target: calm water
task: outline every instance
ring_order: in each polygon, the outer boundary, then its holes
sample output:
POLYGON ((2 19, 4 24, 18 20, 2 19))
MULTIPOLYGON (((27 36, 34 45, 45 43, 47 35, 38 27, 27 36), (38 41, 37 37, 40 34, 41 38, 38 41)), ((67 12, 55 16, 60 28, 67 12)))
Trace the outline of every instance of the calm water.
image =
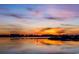
POLYGON ((19 38, 0 38, 0 53, 5 53, 9 54, 16 53, 21 53, 25 54, 30 53, 32 54, 35 53, 33 54, 38 53, 64 53, 62 54, 69 53, 75 53, 73 54, 78 53, 79 53, 79 42, 77 41, 59 41, 44 39, 33 39, 19 38))

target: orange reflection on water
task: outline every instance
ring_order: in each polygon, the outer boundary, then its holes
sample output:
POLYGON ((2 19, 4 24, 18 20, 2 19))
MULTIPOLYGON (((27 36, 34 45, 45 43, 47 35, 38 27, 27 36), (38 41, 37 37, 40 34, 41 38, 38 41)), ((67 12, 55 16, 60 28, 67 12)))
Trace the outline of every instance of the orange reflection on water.
POLYGON ((70 45, 74 46, 74 45, 78 46, 79 45, 79 41, 62 41, 56 40, 52 39, 54 40, 44 39, 25 39, 21 40, 18 40, 16 41, 22 44, 27 44, 25 43, 30 44, 34 44, 39 46, 48 45, 70 45))
POLYGON ((44 44, 51 45, 60 45, 65 43, 63 41, 53 40, 43 39, 45 40, 38 40, 39 42, 44 44))
POLYGON ((43 45, 61 45, 65 43, 62 41, 55 40, 43 39, 25 39, 23 40, 19 40, 20 43, 26 43, 30 44, 43 45))

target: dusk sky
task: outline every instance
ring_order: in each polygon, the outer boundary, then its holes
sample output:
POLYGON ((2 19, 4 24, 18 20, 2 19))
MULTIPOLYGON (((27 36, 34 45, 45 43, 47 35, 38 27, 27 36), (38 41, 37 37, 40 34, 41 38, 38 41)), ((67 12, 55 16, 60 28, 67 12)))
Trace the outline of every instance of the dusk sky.
MULTIPOLYGON (((70 27, 74 28, 72 29, 71 30, 72 33, 72 30, 77 30, 76 31, 78 34, 79 32, 79 7, 78 9, 79 5, 77 4, 69 4, 71 5, 67 4, 68 5, 62 4, 43 4, 45 5, 41 4, 32 4, 34 5, 30 4, 29 5, 27 4, 19 4, 15 5, 17 4, 13 5, 9 4, 10 5, 2 4, 4 5, 0 5, 0 27, 2 26, 3 28, 6 24, 6 26, 10 25, 14 25, 18 27, 22 26, 20 27, 24 28, 22 30, 26 31, 30 31, 31 32, 32 30, 36 30, 35 31, 39 29, 37 28, 41 29, 50 28, 58 28, 56 27, 64 28, 69 27, 72 28, 70 27)), ((70 30, 69 28, 68 31, 70 30)), ((51 33, 53 33, 52 31, 51 33)))

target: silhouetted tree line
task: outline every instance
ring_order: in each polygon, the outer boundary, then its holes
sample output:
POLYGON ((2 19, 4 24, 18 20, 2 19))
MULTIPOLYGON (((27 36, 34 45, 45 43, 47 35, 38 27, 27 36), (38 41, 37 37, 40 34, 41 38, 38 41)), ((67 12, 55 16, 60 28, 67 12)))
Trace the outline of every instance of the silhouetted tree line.
POLYGON ((14 37, 12 38, 17 37, 40 37, 38 38, 43 37, 48 37, 48 39, 53 40, 57 40, 68 41, 72 40, 77 41, 79 41, 79 35, 51 35, 47 34, 41 35, 36 35, 30 34, 28 35, 16 34, 4 35, 5 34, 2 35, 1 33, 0 37, 14 37))

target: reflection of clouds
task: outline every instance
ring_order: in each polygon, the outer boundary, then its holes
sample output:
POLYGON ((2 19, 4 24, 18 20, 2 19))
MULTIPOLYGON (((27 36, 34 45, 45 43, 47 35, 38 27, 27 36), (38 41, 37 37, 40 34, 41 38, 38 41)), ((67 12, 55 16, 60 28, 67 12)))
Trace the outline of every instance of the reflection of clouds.
MULTIPOLYGON (((17 48, 17 49, 15 49, 16 50, 16 52, 21 52, 21 53, 79 53, 79 51, 78 51, 79 47, 78 46, 79 44, 76 44, 76 43, 79 43, 79 42, 76 42, 71 44, 67 44, 72 42, 67 41, 67 42, 64 41, 63 44, 60 44, 60 45, 58 44, 58 45, 54 44, 54 42, 50 40, 52 43, 51 45, 45 45, 45 44, 42 44, 43 39, 42 41, 39 41, 37 42, 36 38, 35 40, 31 40, 31 42, 28 42, 28 43, 21 43, 22 45, 20 45, 21 47, 19 47, 19 49, 17 48), (32 43, 33 41, 36 42, 36 43, 32 43), (40 44, 38 44, 38 42, 40 42, 40 44), (40 45, 41 43, 42 45, 40 45), (37 43, 37 44, 36 44, 37 43)), ((38 40, 41 40, 41 39, 38 39, 38 40)), ((28 41, 26 40, 26 42, 28 41)), ((60 41, 57 41, 60 42, 60 41)), ((29 39, 30 40, 30 39, 29 39)), ((25 41, 25 40, 24 40, 25 41)))
MULTIPOLYGON (((33 54, 38 53, 53 53, 51 54, 56 53, 79 53, 79 42, 77 41, 78 42, 72 41, 64 41, 63 40, 63 44, 59 44, 57 43, 57 44, 54 42, 62 42, 62 41, 58 41, 48 40, 52 42, 51 43, 50 45, 47 45, 41 42, 45 42, 45 40, 49 41, 46 39, 25 39, 27 38, 21 39, 21 38, 18 40, 9 40, 12 38, 2 38, 0 39, 1 43, 0 44, 4 43, 3 44, 5 45, 1 45, 0 48, 0 53, 27 53, 25 54, 30 53, 35 53, 33 54), (38 41, 37 42, 37 40, 38 40, 38 41), (40 44, 39 45, 39 43, 40 43, 40 44)), ((49 43, 49 42, 48 41, 48 43, 49 43)))

